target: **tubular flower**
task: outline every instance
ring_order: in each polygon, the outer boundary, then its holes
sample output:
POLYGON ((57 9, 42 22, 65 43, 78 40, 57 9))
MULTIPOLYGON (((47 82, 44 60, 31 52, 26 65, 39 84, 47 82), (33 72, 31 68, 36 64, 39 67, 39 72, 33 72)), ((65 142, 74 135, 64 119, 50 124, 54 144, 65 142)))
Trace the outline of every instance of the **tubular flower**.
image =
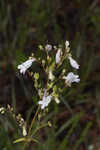
POLYGON ((33 58, 31 59, 30 59, 19 65, 18 66, 17 68, 20 70, 20 73, 25 74, 26 70, 31 67, 32 63, 37 59, 33 58))
POLYGON ((69 45, 69 41, 66 41, 65 44, 66 49, 67 49, 69 45))
POLYGON ((72 57, 68 57, 69 60, 72 67, 76 69, 79 69, 79 65, 72 57))
POLYGON ((52 96, 50 95, 47 96, 47 92, 46 88, 43 96, 43 99, 37 103, 40 105, 41 105, 41 109, 43 109, 48 106, 49 103, 51 102, 52 96))
POLYGON ((58 64, 59 63, 61 59, 62 53, 61 49, 59 48, 56 54, 56 64, 58 64))
POLYGON ((68 73, 68 75, 63 77, 63 79, 65 79, 66 84, 69 86, 71 86, 71 83, 76 82, 76 83, 80 82, 79 75, 75 75, 73 72, 69 72, 71 73, 68 73))

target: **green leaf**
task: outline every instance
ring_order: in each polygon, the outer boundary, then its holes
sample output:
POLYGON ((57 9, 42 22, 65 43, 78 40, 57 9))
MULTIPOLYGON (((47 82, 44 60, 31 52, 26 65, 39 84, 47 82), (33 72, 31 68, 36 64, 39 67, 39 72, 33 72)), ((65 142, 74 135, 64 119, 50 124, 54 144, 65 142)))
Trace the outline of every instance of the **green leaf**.
POLYGON ((27 141, 28 139, 27 140, 24 136, 24 138, 20 138, 16 140, 13 142, 14 144, 17 143, 27 141))

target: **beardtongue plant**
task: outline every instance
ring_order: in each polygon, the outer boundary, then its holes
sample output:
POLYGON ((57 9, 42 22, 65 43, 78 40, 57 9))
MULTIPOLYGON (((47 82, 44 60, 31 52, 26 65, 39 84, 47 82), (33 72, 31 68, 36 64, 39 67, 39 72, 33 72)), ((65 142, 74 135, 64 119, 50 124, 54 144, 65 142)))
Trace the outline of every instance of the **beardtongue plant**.
MULTIPOLYGON (((35 130, 33 132, 32 130, 36 117, 38 117, 38 121, 41 121, 41 114, 46 111, 51 102, 56 102, 57 104, 61 102, 60 97, 62 96, 60 96, 63 92, 62 84, 64 88, 68 86, 69 87, 71 87, 71 84, 74 82, 78 83, 79 81, 80 83, 79 75, 75 74, 73 73, 75 72, 69 72, 67 67, 62 65, 65 63, 63 62, 67 62, 73 70, 74 69, 79 69, 79 64, 73 59, 70 50, 69 43, 70 42, 66 41, 64 47, 61 45, 57 46, 53 46, 49 44, 47 44, 44 48, 41 44, 39 47, 39 51, 44 55, 41 55, 41 57, 35 54, 31 54, 33 55, 26 61, 21 64, 17 67, 20 73, 24 75, 25 75, 26 72, 32 79, 34 83, 34 87, 36 88, 39 99, 36 105, 38 105, 37 111, 33 117, 31 124, 29 125, 29 129, 26 128, 26 124, 25 121, 20 125, 22 129, 22 133, 24 137, 21 138, 14 141, 14 143, 23 142, 24 142, 24 144, 22 150, 25 150, 27 143, 32 142, 38 142, 37 140, 33 138, 33 135, 41 128, 48 125, 48 126, 52 125, 48 121, 45 125, 44 122, 42 125, 42 122, 36 126, 35 130), (41 75, 39 72, 35 72, 35 69, 36 68, 32 68, 34 71, 30 71, 30 67, 32 67, 33 62, 34 63, 36 62, 40 65, 43 70, 45 77, 46 80, 41 82, 41 75), (61 84, 58 86, 58 82, 59 83, 63 83, 61 84)), ((5 110, 6 109, 2 108, 1 107, 0 111, 2 114, 5 110)), ((20 117, 20 121, 24 119, 20 117)), ((15 117, 18 118, 18 116, 15 117)))
POLYGON ((38 101, 39 106, 40 104, 41 109, 45 109, 45 107, 47 107, 51 101, 56 99, 60 96, 53 90, 54 89, 56 81, 57 80, 59 79, 60 80, 64 79, 67 86, 72 86, 70 85, 74 82, 80 82, 79 76, 74 74, 73 72, 68 72, 69 71, 64 69, 63 69, 59 76, 60 77, 56 77, 53 73, 56 69, 62 65, 63 61, 67 60, 68 59, 71 66, 76 69, 79 69, 79 65, 72 57, 69 46, 69 42, 67 40, 65 43, 65 49, 63 50, 61 45, 57 48, 56 46, 52 47, 54 46, 47 44, 44 49, 42 45, 39 46, 39 47, 41 50, 46 52, 46 60, 43 60, 41 61, 33 56, 33 57, 31 56, 28 60, 23 63, 19 65, 18 66, 19 71, 20 69, 20 73, 25 74, 25 73, 27 70, 34 79, 37 84, 35 84, 35 86, 37 90, 41 100, 38 101), (39 85, 38 80, 40 75, 38 74, 40 73, 35 73, 33 76, 33 73, 28 70, 32 65, 35 61, 36 61, 41 64, 44 69, 45 72, 47 76, 47 84, 46 82, 45 87, 39 88, 39 85), (50 55, 50 50, 51 52, 51 53, 55 54, 54 58, 52 60, 52 55, 50 55), (41 94, 39 94, 41 91, 42 93, 42 100, 41 98, 41 94), (68 73, 67 74, 66 76, 64 75, 67 71, 68 73), (50 93, 48 92, 52 89, 52 92, 50 93))

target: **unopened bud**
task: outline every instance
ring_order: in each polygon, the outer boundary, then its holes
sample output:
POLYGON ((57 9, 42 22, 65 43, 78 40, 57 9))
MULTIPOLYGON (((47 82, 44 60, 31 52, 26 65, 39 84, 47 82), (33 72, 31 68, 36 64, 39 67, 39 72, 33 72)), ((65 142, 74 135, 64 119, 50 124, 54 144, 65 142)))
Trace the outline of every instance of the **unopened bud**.
POLYGON ((69 45, 69 41, 66 41, 65 44, 66 49, 67 49, 69 45))
POLYGON ((50 121, 48 121, 48 126, 51 127, 52 127, 52 125, 50 121))
POLYGON ((23 136, 26 136, 27 134, 26 128, 27 127, 23 126, 22 129, 23 136))
POLYGON ((45 64, 45 60, 42 60, 42 64, 44 65, 45 64))
POLYGON ((49 77, 48 78, 52 81, 53 81, 55 77, 54 76, 52 72, 53 71, 49 71, 49 77))
POLYGON ((44 46, 40 45, 38 46, 40 50, 43 50, 43 47, 44 46))
POLYGON ((3 114, 5 113, 5 108, 3 107, 0 108, 0 113, 3 114))
POLYGON ((58 105, 60 102, 61 101, 57 98, 55 98, 55 101, 58 105))

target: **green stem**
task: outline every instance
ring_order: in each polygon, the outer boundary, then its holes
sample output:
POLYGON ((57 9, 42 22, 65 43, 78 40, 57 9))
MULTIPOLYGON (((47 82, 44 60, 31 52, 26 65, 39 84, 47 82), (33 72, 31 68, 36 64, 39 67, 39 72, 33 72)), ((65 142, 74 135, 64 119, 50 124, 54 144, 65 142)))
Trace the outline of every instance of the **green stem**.
MULTIPOLYGON (((37 110, 32 120, 31 124, 29 128, 28 135, 26 136, 30 136, 31 130, 33 126, 35 119, 39 111, 40 107, 39 105, 37 109, 37 110)), ((22 150, 25 150, 25 148, 28 142, 25 142, 22 148, 22 150)))
POLYGON ((37 110, 32 120, 31 124, 29 128, 28 135, 30 135, 31 131, 32 128, 36 117, 39 111, 40 107, 39 105, 37 109, 37 110))

